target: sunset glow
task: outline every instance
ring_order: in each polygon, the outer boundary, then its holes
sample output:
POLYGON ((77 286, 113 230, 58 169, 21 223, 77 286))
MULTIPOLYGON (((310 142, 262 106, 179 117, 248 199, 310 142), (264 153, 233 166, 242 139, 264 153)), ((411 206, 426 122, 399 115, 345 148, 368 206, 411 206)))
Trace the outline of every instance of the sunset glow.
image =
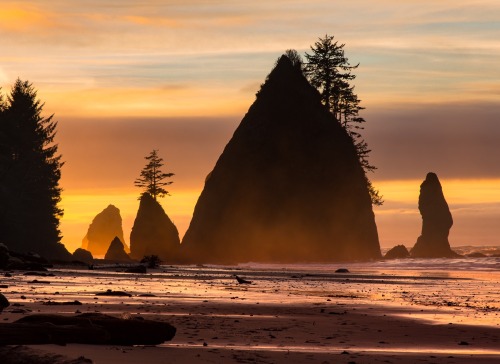
POLYGON ((372 151, 371 160, 379 169, 370 177, 385 199, 385 205, 375 210, 381 245, 386 247, 403 242, 411 247, 419 234, 421 221, 417 206, 420 184, 429 170, 438 173, 455 222, 449 239, 452 245, 477 244, 500 244, 500 181, 499 144, 500 44, 500 4, 496 1, 380 1, 375 8, 370 1, 333 2, 325 0, 256 2, 236 1, 86 1, 56 2, 45 0, 4 2, 0 11, 0 87, 7 92, 18 76, 33 83, 47 115, 54 114, 59 123, 56 141, 65 162, 62 172, 64 218, 61 225, 64 242, 71 252, 78 247, 93 217, 109 204, 115 204, 121 211, 127 240, 137 211, 139 191, 132 186, 147 152, 156 147, 167 163, 167 169, 175 174, 172 195, 160 201, 183 236, 206 177, 250 105, 277 58, 287 49, 293 48, 303 55, 318 37, 328 33, 345 45, 346 54, 354 65, 360 63, 354 85, 365 109, 366 129, 363 134, 372 151))

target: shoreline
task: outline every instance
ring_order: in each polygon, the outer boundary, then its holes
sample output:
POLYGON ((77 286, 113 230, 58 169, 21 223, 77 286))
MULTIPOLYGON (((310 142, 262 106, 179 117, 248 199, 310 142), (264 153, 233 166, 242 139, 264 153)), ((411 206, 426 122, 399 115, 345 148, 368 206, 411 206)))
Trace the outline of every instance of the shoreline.
POLYGON ((497 288, 500 281, 500 272, 485 272, 441 271, 441 276, 424 271, 383 270, 374 265, 347 265, 351 273, 339 274, 311 269, 264 269, 260 267, 186 267, 168 266, 142 275, 110 271, 87 271, 52 269, 53 277, 42 277, 50 284, 40 285, 30 283, 34 279, 16 271, 12 277, 0 279, 10 287, 2 291, 15 306, 8 307, 0 316, 6 322, 11 322, 25 315, 37 313, 55 313, 67 315, 77 312, 97 312, 122 317, 138 315, 148 319, 166 321, 178 328, 174 340, 155 347, 135 346, 129 347, 70 344, 64 345, 32 345, 33 349, 75 357, 84 356, 98 363, 219 363, 300 363, 304 362, 357 363, 472 363, 495 363, 500 361, 500 293, 497 288), (130 293, 132 297, 101 297, 94 294, 107 289, 122 290, 130 293), (81 306, 46 305, 47 301, 58 302, 80 300, 81 306), (237 284, 234 273, 251 280, 253 284, 237 284))

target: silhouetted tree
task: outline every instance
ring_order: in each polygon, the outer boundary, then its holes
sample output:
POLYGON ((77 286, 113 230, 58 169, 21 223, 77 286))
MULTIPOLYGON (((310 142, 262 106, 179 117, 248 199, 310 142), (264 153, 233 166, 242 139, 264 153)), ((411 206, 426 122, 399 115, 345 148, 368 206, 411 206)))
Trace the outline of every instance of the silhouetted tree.
POLYGON ((44 254, 57 253, 61 246, 55 249, 56 245, 60 240, 59 220, 64 211, 58 207, 62 190, 59 186, 62 165, 61 156, 57 154, 58 146, 54 144, 57 122, 52 120, 53 115, 46 118, 41 115, 44 104, 37 99, 37 93, 30 82, 17 79, 5 103, 0 108, 0 199, 3 204, 0 219, 0 239, 16 251, 33 250, 44 254))
POLYGON ((149 193, 154 199, 156 201, 158 197, 162 197, 170 194, 162 187, 172 184, 172 181, 163 181, 167 178, 171 178, 175 174, 171 173, 163 173, 161 169, 163 166, 163 159, 158 156, 158 150, 154 150, 145 158, 148 162, 142 170, 140 174, 140 178, 136 179, 135 186, 143 189, 145 193, 149 193))
MULTIPOLYGON (((289 59, 292 63, 293 66, 303 71, 303 60, 299 53, 295 50, 293 49, 289 49, 285 51, 285 54, 289 59)), ((279 60, 278 58, 277 63, 279 60)))
MULTIPOLYGON (((340 44, 334 40, 334 36, 327 36, 320 38, 311 48, 312 54, 305 53, 307 61, 304 71, 310 83, 320 91, 322 103, 330 110, 334 117, 346 130, 353 140, 356 147, 359 160, 365 172, 372 172, 377 168, 369 163, 368 158, 370 151, 366 142, 359 131, 363 129, 362 124, 366 121, 358 114, 363 109, 351 83, 356 76, 351 72, 358 68, 359 64, 351 65, 344 51, 345 44, 340 44)), ((382 197, 372 184, 370 180, 366 177, 373 205, 383 205, 382 197)))
POLYGON ((161 259, 156 255, 146 255, 141 259, 140 263, 145 264, 147 264, 147 267, 150 268, 158 268, 162 263, 161 259))

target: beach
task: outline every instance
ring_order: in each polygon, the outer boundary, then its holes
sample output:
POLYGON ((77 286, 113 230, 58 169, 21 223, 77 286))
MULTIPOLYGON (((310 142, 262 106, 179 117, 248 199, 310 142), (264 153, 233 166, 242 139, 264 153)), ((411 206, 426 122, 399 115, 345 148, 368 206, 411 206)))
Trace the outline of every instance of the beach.
POLYGON ((419 260, 413 259, 360 263, 290 265, 268 264, 247 264, 236 266, 162 266, 145 274, 124 273, 123 269, 109 266, 105 269, 87 270, 55 267, 42 277, 33 277, 20 272, 12 272, 12 277, 1 277, 2 291, 12 304, 0 316, 4 322, 12 322, 26 315, 38 313, 55 313, 72 316, 76 313, 97 312, 125 318, 139 316, 149 320, 165 321, 176 327, 177 332, 173 340, 157 346, 126 346, 69 344, 65 345, 30 345, 31 349, 44 353, 56 353, 72 358, 83 356, 97 363, 399 363, 500 363, 500 258, 419 260), (108 290, 128 292, 132 297, 108 297, 95 294, 108 290), (248 284, 238 284, 235 275, 252 282, 248 284), (60 305, 54 304, 76 301, 82 305, 60 305), (341 267, 349 272, 336 273, 341 267))

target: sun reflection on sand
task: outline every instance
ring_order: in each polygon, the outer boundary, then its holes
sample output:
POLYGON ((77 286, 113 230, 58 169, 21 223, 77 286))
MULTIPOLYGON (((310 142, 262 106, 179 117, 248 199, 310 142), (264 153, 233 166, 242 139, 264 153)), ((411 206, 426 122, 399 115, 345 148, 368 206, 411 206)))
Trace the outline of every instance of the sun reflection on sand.
MULTIPOLYGON (((273 358, 277 355, 313 356, 317 358, 339 360, 330 356, 348 351, 351 359, 354 355, 367 356, 395 355, 400 359, 407 355, 407 363, 422 355, 453 355, 467 363, 469 356, 491 363, 500 357, 498 346, 500 318, 500 272, 491 269, 485 272, 444 270, 444 266, 454 266, 450 260, 441 260, 442 269, 437 269, 437 261, 428 264, 428 269, 409 260, 404 270, 396 262, 350 263, 348 273, 334 273, 339 265, 282 265, 206 266, 165 266, 144 274, 124 273, 121 268, 111 266, 96 270, 51 269, 46 276, 36 277, 16 273, 1 280, 9 289, 1 291, 8 296, 12 306, 2 312, 2 319, 11 322, 27 314, 38 312, 64 314, 98 312, 123 317, 137 316, 153 320, 167 321, 178 329, 172 341, 157 347, 157 355, 181 355, 210 355, 214 362, 229 362, 239 355, 273 358), (95 296, 107 289, 129 293, 131 297, 95 296), (251 280, 252 284, 238 284, 235 275, 251 280), (82 304, 72 306, 48 304, 78 301, 82 304)), ((105 359, 111 353, 91 346, 69 345, 65 348, 50 346, 52 352, 72 351, 109 362, 117 357, 105 359)), ((132 363, 141 348, 131 348, 129 359, 123 364, 132 363)), ((268 362, 287 362, 285 357, 277 361, 270 358, 268 362)))

